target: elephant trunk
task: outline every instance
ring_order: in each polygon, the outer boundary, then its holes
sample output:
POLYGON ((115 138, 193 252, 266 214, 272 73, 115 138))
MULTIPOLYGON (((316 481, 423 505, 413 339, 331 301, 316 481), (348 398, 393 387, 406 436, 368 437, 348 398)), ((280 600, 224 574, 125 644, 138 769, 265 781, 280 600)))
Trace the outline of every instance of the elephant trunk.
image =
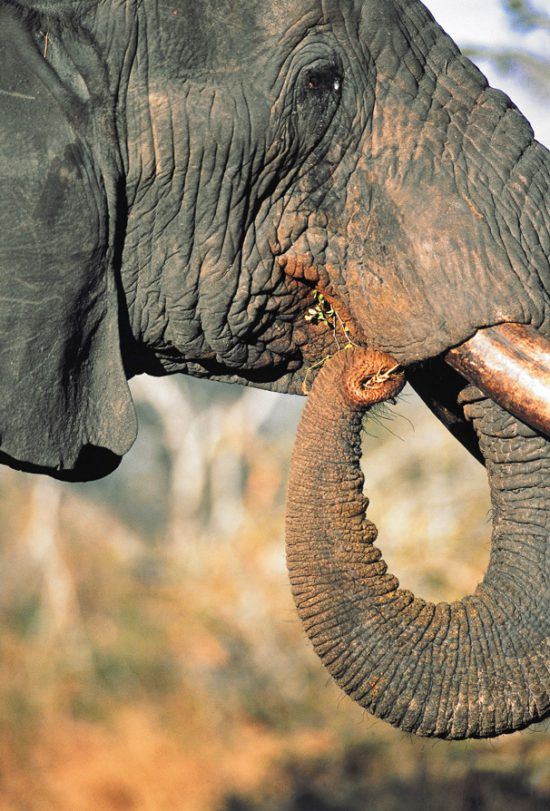
POLYGON ((432 604, 399 587, 398 579, 389 572, 374 543, 378 530, 366 517, 367 501, 363 495, 360 434, 365 403, 354 397, 349 385, 350 376, 372 377, 372 353, 353 348, 339 353, 323 367, 309 396, 295 446, 287 501, 287 559, 296 606, 312 645, 337 683, 366 709, 403 730, 441 738, 487 737, 521 728, 544 717, 550 710, 547 644, 549 627, 546 552, 548 536, 548 488, 550 457, 547 441, 473 388, 466 391, 465 413, 474 425, 487 468, 493 505, 492 555, 485 577, 474 593, 457 602, 432 604))

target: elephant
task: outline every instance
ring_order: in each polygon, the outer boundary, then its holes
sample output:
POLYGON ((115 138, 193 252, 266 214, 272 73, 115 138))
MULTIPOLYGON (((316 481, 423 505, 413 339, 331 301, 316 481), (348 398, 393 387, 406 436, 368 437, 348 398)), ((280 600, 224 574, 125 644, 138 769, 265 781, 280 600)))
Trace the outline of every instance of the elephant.
POLYGON ((520 729, 549 715, 547 566, 550 394, 549 156, 518 109, 464 56, 418 0, 3 0, 0 4, 0 461, 14 468, 71 481, 96 479, 113 471, 135 439, 137 427, 128 381, 133 375, 180 373, 311 396, 289 491, 289 568, 299 611, 319 653, 336 680, 362 704, 406 731, 445 738, 486 737, 520 729), (475 595, 458 604, 431 606, 398 589, 372 545, 375 532, 366 520, 357 463, 359 422, 365 404, 345 397, 358 362, 369 406, 373 385, 386 396, 403 374, 458 440, 486 466, 493 499, 493 552, 486 577, 475 595), (316 472, 302 452, 316 440, 333 444, 325 466, 316 472), (385 362, 365 373, 362 353, 385 362))

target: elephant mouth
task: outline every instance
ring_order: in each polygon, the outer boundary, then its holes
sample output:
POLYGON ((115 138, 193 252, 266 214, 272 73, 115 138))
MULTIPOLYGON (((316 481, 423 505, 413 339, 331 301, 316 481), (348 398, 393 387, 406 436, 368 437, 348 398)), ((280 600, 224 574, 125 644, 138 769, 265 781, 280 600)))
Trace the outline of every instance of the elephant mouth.
MULTIPOLYGON (((533 327, 523 324, 507 322, 478 329, 465 341, 449 349, 441 356, 407 366, 407 377, 422 398, 451 432, 481 461, 471 430, 467 428, 457 399, 460 392, 468 383, 475 385, 490 399, 539 433, 550 438, 550 341, 533 327)), ((308 326, 305 347, 310 343, 309 349, 327 346, 327 326, 335 341, 337 350, 350 338, 356 345, 382 350, 386 349, 362 336, 361 325, 349 316, 348 310, 330 284, 330 268, 320 269, 300 256, 279 256, 278 263, 286 276, 301 288, 308 289, 305 298, 309 303, 306 318, 318 323, 308 326), (327 325, 327 313, 331 313, 332 323, 327 325), (310 297, 313 289, 315 298, 310 297)), ((322 364, 318 361, 310 366, 314 370, 322 364)), ((303 388, 307 394, 307 384, 303 388)))

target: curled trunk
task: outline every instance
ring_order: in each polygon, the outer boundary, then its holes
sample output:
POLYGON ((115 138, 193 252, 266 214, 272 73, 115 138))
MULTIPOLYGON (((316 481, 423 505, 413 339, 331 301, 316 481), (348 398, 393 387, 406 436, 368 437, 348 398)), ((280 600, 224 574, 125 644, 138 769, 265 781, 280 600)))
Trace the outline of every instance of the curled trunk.
POLYGON ((488 472, 493 508, 492 548, 488 571, 473 594, 453 603, 430 603, 399 587, 398 579, 389 572, 375 544, 377 529, 366 517, 367 501, 363 495, 360 434, 364 411, 371 403, 373 373, 395 379, 386 358, 355 348, 339 353, 322 369, 309 396, 294 450, 287 505, 287 559, 296 606, 312 644, 336 682, 367 710, 408 732, 445 738, 487 737, 520 729, 550 713, 548 641, 549 622, 547 569, 549 452, 548 441, 471 388, 464 411, 475 429, 488 472))

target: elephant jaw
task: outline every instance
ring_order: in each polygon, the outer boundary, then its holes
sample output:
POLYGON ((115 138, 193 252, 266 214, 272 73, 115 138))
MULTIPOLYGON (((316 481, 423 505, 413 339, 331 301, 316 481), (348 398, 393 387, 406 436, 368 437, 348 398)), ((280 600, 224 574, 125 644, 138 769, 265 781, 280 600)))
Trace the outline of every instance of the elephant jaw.
MULTIPOLYGON (((448 350, 443 357, 447 364, 467 381, 475 385, 486 395, 500 406, 536 430, 550 437, 550 341, 531 327, 514 322, 478 329, 473 336, 459 345, 448 350)), ((350 326, 354 342, 365 346, 370 342, 362 338, 360 326, 351 316, 348 309, 332 291, 330 283, 330 268, 318 268, 310 254, 287 254, 277 257, 278 265, 289 278, 322 292, 326 299, 339 315, 342 323, 350 326)), ((432 410, 450 427, 444 413, 436 407, 432 410)), ((426 386, 420 393, 426 399, 426 386)))

